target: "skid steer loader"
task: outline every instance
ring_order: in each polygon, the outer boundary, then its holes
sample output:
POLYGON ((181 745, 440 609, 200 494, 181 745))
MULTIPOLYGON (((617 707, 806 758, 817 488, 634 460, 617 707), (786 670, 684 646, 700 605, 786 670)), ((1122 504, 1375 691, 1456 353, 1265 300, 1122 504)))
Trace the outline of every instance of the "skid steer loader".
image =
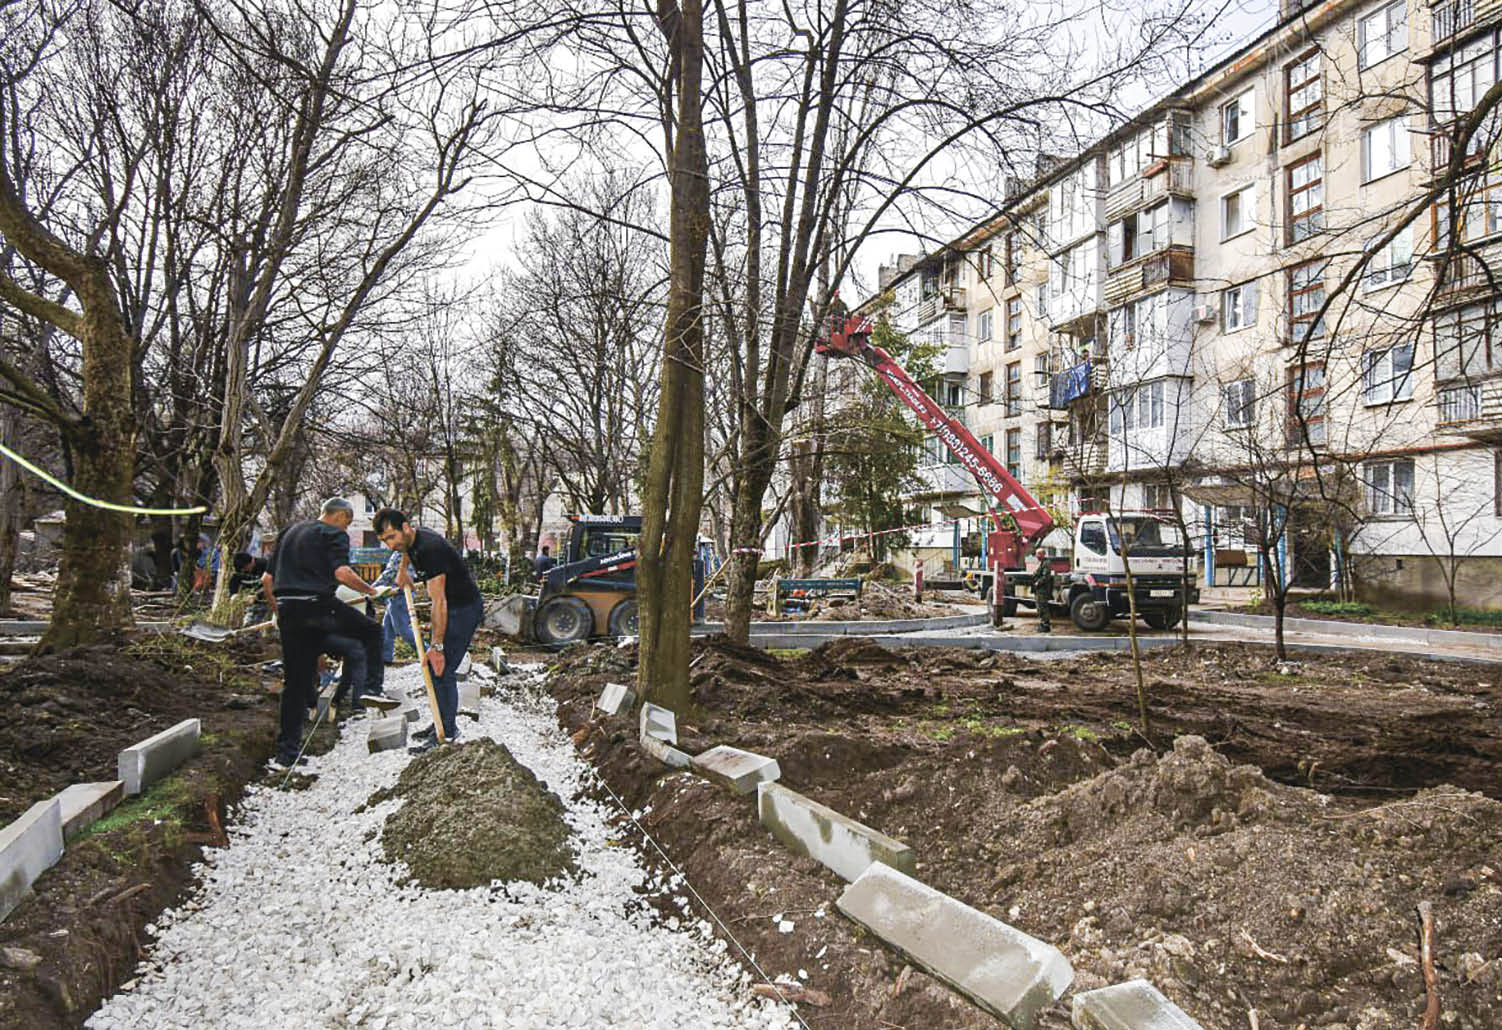
MULTIPOLYGON (((637 559, 635 544, 643 519, 638 515, 620 516, 581 514, 567 516, 571 524, 568 538, 559 555, 559 563, 543 575, 536 594, 511 595, 487 621, 489 625, 524 642, 558 644, 604 636, 634 636, 638 631, 635 573, 637 559)), ((701 592, 705 563, 696 558, 694 570, 695 594, 701 592)), ((695 612, 695 620, 703 618, 702 599, 695 612)))

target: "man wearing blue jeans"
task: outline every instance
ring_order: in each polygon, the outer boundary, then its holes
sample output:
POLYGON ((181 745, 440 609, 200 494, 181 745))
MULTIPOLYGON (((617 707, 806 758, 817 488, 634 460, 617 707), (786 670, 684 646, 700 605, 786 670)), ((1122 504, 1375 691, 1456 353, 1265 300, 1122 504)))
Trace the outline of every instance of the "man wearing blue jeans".
MULTIPOLYGON (((374 515, 374 529, 384 545, 402 553, 404 559, 395 579, 398 588, 425 582, 432 605, 431 643, 428 649, 428 662, 434 678, 434 687, 445 740, 451 742, 459 736, 456 722, 458 703, 457 670, 464 660, 474 634, 483 617, 483 599, 460 553, 440 535, 428 529, 414 529, 403 512, 385 507, 374 515)), ((423 742, 415 751, 425 751, 436 745, 436 731, 430 727, 414 735, 423 742)))
MULTIPOLYGON (((399 591, 389 598, 382 623, 383 635, 382 651, 384 663, 388 666, 394 664, 396 639, 400 637, 416 652, 416 645, 411 626, 404 593, 399 591)), ((375 587, 395 586, 404 553, 394 549, 380 576, 374 583, 375 587)))

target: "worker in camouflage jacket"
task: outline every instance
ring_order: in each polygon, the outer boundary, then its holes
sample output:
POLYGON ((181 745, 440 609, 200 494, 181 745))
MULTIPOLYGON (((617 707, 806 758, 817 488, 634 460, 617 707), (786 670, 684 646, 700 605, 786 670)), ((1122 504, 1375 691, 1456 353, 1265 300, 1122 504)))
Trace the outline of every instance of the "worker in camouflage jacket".
POLYGON ((1041 547, 1034 553, 1039 563, 1032 576, 1031 587, 1033 595, 1036 600, 1039 623, 1039 632, 1046 633, 1051 632, 1051 616, 1049 602, 1052 598, 1056 587, 1054 572, 1050 565, 1045 551, 1041 547))

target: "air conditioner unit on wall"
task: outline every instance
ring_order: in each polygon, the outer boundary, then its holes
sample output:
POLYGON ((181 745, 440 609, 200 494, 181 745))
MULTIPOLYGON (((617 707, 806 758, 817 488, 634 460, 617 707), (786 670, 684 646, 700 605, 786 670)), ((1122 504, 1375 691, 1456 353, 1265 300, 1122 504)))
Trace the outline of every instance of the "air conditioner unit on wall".
POLYGON ((1211 324, 1218 320, 1218 312, 1215 306, 1210 304, 1194 306, 1193 311, 1193 317, 1196 322, 1202 324, 1211 324))
POLYGON ((1206 163, 1212 167, 1221 167, 1230 162, 1231 153, 1229 148, 1223 145, 1217 145, 1211 147, 1207 152, 1205 157, 1206 163))

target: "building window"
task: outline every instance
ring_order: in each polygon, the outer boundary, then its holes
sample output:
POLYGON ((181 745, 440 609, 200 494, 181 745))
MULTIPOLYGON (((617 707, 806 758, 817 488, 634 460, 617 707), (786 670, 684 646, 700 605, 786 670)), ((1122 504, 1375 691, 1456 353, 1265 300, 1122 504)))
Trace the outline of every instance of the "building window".
POLYGON ((1007 303, 1006 351, 1015 350, 1021 347, 1022 323, 1022 303, 1020 298, 1011 298, 1007 303))
POLYGON ((1136 388, 1118 391, 1112 395, 1110 402, 1109 431, 1113 435, 1119 435, 1128 430, 1161 428, 1164 423, 1164 383, 1160 380, 1136 388))
MULTIPOLYGON (((1497 81, 1497 34, 1488 33, 1479 39, 1436 58, 1431 65, 1430 76, 1431 110, 1436 120, 1442 123, 1472 112, 1488 88, 1497 81)), ((1486 133, 1478 133, 1478 137, 1484 137, 1486 133)))
POLYGON ((1323 445, 1326 439, 1325 374, 1323 363, 1316 363, 1289 370, 1289 422, 1287 435, 1290 446, 1300 446, 1304 442, 1306 429, 1309 445, 1323 445))
POLYGON ((1144 509, 1150 511, 1170 511, 1177 508, 1177 499, 1169 483, 1145 483, 1142 487, 1144 509))
POLYGON ((1014 362, 1006 365, 1005 369, 1006 379, 1005 385, 1006 393, 1005 399, 1006 403, 1005 410, 1006 416, 1017 416, 1021 414, 1021 362, 1014 362))
POLYGON ((1326 261, 1318 260, 1299 265, 1289 271, 1289 295, 1290 343, 1299 344, 1321 338, 1324 334, 1324 321, 1316 316, 1325 303, 1325 290, 1323 277, 1326 265, 1326 261))
POLYGON ((992 403, 994 399, 993 394, 993 373, 989 371, 980 373, 979 380, 979 404, 986 404, 992 403))
MULTIPOLYGON (((1462 212, 1460 223, 1460 242, 1472 242, 1502 231, 1502 162, 1494 162, 1487 168, 1457 184, 1455 193, 1462 212)), ((1448 249, 1452 244, 1451 233, 1452 219, 1448 199, 1436 204, 1434 211, 1434 237, 1437 249, 1448 249)))
POLYGON ((1412 514, 1414 500, 1414 462, 1410 459, 1399 459, 1391 461, 1369 462, 1362 467, 1369 513, 1375 515, 1403 516, 1412 514))
POLYGON ((1502 519, 1502 448, 1495 453, 1494 483, 1494 514, 1502 519))
POLYGON ((1365 69, 1407 49, 1408 43, 1406 17, 1408 0, 1397 0, 1358 20, 1357 38, 1359 67, 1365 69))
POLYGON ((977 284, 984 284, 991 277, 993 270, 992 251, 990 247, 986 247, 977 254, 977 284))
POLYGON ((1255 325, 1258 296, 1257 282, 1252 281, 1226 288, 1221 295, 1221 316, 1223 332, 1232 332, 1255 325))
MULTIPOLYGON (((1412 242, 1409 230, 1404 229, 1385 246, 1373 252, 1368 260, 1363 289, 1371 291, 1407 280, 1412 264, 1412 242)), ((1368 245, 1376 243, 1375 237, 1368 245)))
POLYGON ((1323 226, 1323 196, 1322 159, 1320 155, 1315 155, 1288 167, 1287 174, 1289 205, 1288 237, 1290 242, 1297 242, 1316 234, 1323 226))
POLYGON ((1252 230, 1255 213, 1255 185, 1248 185, 1221 198, 1221 239, 1226 240, 1252 230))
POLYGON ((1223 405, 1226 424, 1230 426, 1249 426, 1253 422, 1255 410, 1255 380, 1250 378, 1223 385, 1223 405))
POLYGON ((989 341, 992 337, 992 324, 993 316, 991 308, 979 313, 977 317, 977 341, 989 341))
POLYGON ((955 382, 944 382, 943 387, 944 404, 948 408, 960 408, 963 404, 963 385, 955 382))
POLYGON ((1286 121, 1286 142, 1294 142, 1321 128, 1323 117, 1323 99, 1319 52, 1316 51, 1287 66, 1285 71, 1286 121))
POLYGON ((1047 460, 1052 451, 1052 422, 1044 421, 1038 423, 1036 427, 1035 444, 1035 458, 1041 461, 1047 460))
POLYGON ((1383 349, 1365 351, 1363 358, 1363 395, 1366 404, 1378 404, 1411 399, 1413 391, 1412 365, 1414 348, 1412 344, 1402 344, 1383 349))
POLYGON ((981 447, 988 453, 993 453, 994 441, 994 434, 987 434, 980 438, 981 447))
POLYGON ((1039 318, 1046 318, 1048 314, 1048 286, 1046 282, 1038 285, 1036 296, 1036 307, 1039 318))
POLYGON ((1006 465, 1008 473, 1015 479, 1020 480, 1022 474, 1021 461, 1021 429, 1007 429, 1006 434, 1006 465))
POLYGON ((1365 129, 1362 135, 1362 162, 1363 182, 1369 182, 1410 166, 1410 140, 1405 118, 1395 117, 1365 129))
POLYGON ((1255 127, 1254 102, 1254 88, 1248 88, 1234 99, 1221 107, 1222 141, 1224 145, 1229 146, 1249 136, 1255 127))
POLYGON ((1490 306, 1486 304, 1474 304, 1436 317, 1434 325, 1435 373, 1437 381, 1476 377, 1494 371, 1502 371, 1502 316, 1494 301, 1490 306))
POLYGON ((1017 284, 1020 272, 1022 242, 1017 232, 1012 232, 1007 234, 1005 241, 1005 285, 1010 287, 1017 284))

